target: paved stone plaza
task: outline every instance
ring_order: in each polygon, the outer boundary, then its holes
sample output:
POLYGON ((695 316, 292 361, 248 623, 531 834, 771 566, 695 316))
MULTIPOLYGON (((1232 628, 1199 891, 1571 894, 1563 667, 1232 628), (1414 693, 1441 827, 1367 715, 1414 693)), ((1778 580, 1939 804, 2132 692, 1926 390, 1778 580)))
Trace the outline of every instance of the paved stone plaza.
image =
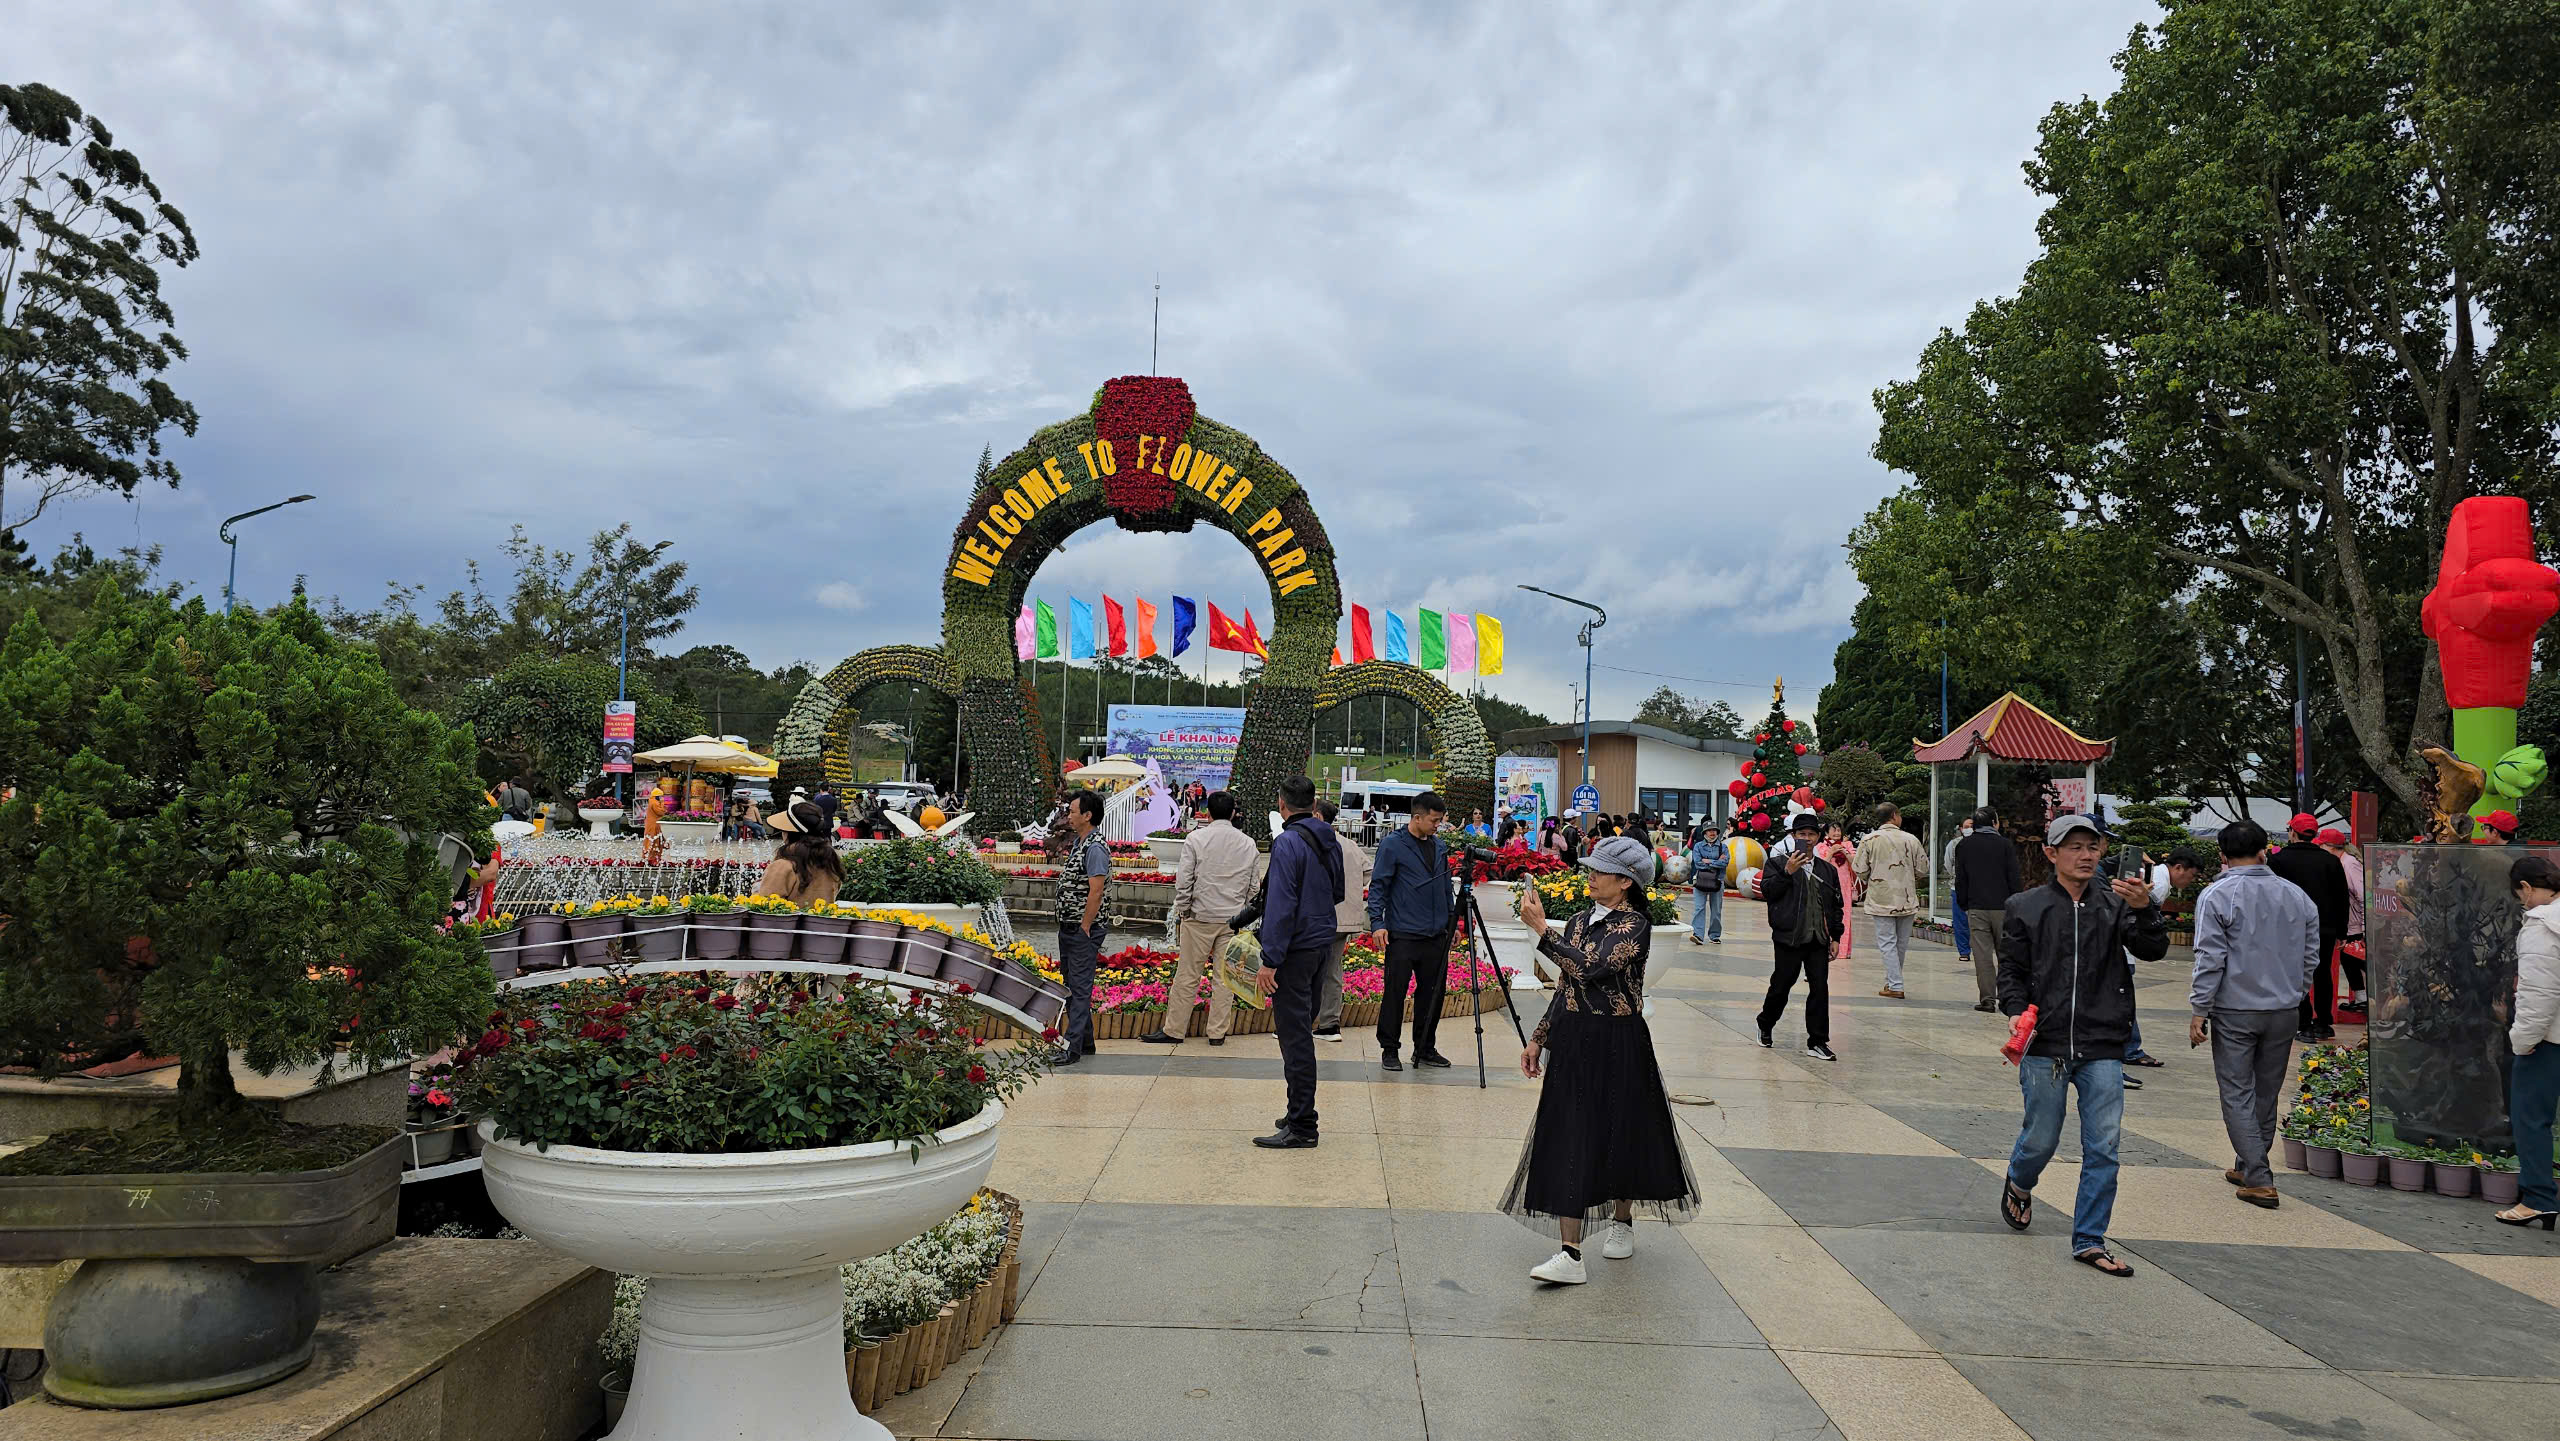
POLYGON ((2073 1135, 2041 1186, 2035 1230, 2013 1236, 1996 1219, 1997 1176, 2018 1122, 2016 1076, 1995 1055, 2003 1023, 1971 1011, 1972 981, 1945 946, 1921 948, 1901 1004, 1876 997, 1881 967, 1864 943, 1834 989, 1835 1065, 1804 1058, 1792 1015, 1773 1054, 1752 1038, 1767 949, 1758 906, 1732 905, 1725 946, 1702 952, 1662 933, 1653 966, 1654 1036, 1672 1090, 1712 1094, 1715 1106, 1678 1108, 1706 1204, 1702 1219, 1679 1229, 1640 1226, 1634 1260, 1591 1259, 1591 1284, 1549 1291, 1525 1274, 1554 1247, 1491 1208, 1515 1164, 1537 1091, 1516 1072, 1517 1042, 1498 1011, 1485 1031, 1491 1089, 1476 1090, 1471 1022, 1449 1022, 1440 1041, 1459 1069, 1382 1074, 1369 1036, 1319 1046, 1324 1144, 1318 1152, 1260 1152, 1246 1143, 1282 1109, 1278 1062, 1269 1036, 1172 1051, 1121 1041, 1021 1098, 1006 1125, 995 1181, 1029 1205, 1019 1320, 935 1384, 895 1400, 879 1417, 900 1435, 1013 1438, 1671 1438, 2363 1438, 2548 1438, 2560 1413, 2560 1242, 2491 1224, 2489 1205, 2278 1174, 2285 1205, 2270 1213, 2234 1202, 2208 1062, 2184 1046, 2185 953, 2142 969, 2147 1039, 2169 1063, 2129 1099, 2114 1239, 2138 1275, 2114 1280, 2066 1261, 2073 1135))

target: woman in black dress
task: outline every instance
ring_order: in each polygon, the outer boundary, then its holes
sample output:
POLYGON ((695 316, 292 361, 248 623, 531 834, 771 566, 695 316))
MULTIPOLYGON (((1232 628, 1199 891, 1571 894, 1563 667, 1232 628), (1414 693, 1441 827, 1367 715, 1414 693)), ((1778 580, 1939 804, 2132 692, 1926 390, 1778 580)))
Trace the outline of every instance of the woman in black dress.
POLYGON ((1561 1250, 1530 1273, 1543 1282, 1578 1285, 1587 1279, 1581 1248, 1587 1223, 1601 1224, 1601 1255, 1616 1260, 1632 1256, 1635 1211, 1675 1225, 1694 1217, 1700 1199, 1677 1134, 1643 1014, 1643 983, 1652 930, 1646 895, 1656 867, 1653 852, 1631 837, 1602 840, 1581 863, 1589 872, 1593 907, 1572 919, 1561 937, 1546 934, 1546 918, 1532 887, 1524 897, 1520 917, 1564 974, 1521 1059, 1525 1076, 1546 1076, 1535 1119, 1501 1208, 1534 1229, 1560 1236, 1561 1250))

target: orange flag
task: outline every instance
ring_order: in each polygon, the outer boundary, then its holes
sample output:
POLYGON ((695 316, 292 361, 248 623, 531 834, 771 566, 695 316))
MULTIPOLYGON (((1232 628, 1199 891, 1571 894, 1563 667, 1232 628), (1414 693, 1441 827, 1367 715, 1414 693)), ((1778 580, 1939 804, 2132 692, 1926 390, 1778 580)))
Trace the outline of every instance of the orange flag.
POLYGON ((1138 658, 1146 658, 1156 654, 1156 645, 1153 632, 1156 621, 1156 608, 1143 598, 1134 598, 1135 618, 1136 622, 1135 653, 1138 658))
POLYGON ((1333 648, 1329 665, 1336 668, 1340 667, 1343 663, 1340 649, 1338 645, 1333 648))

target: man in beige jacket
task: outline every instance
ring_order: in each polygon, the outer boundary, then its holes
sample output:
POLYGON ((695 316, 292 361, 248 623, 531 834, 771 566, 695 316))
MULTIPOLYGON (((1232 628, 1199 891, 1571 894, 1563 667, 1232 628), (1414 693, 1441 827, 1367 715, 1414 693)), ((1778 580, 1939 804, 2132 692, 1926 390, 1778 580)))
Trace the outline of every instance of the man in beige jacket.
MULTIPOLYGON (((1371 868, 1371 857, 1341 829, 1335 831, 1342 852, 1344 872, 1344 899, 1338 904, 1335 937, 1323 969, 1319 973, 1314 1035, 1320 1040, 1341 1042, 1342 976, 1349 940, 1367 929, 1365 893, 1371 868)), ((1338 807, 1333 801, 1319 801, 1319 812, 1330 826, 1337 819, 1338 807)))
POLYGON ((1889 999, 1904 999, 1903 960, 1909 946, 1913 922, 1920 908, 1919 886, 1928 861, 1924 843, 1900 828, 1900 811, 1889 802, 1878 805, 1874 815, 1877 827, 1857 847, 1853 864, 1855 879, 1866 910, 1875 923, 1878 946, 1883 959, 1885 983, 1879 994, 1889 999))
MULTIPOLYGON (((1255 842, 1231 824, 1235 806, 1233 795, 1223 790, 1211 793, 1204 803, 1212 821, 1186 838, 1183 858, 1177 867, 1173 910, 1178 924, 1178 961, 1162 1026, 1139 1039, 1154 1044, 1178 1044, 1188 1027, 1198 983, 1203 974, 1214 974, 1214 952, 1229 934, 1228 923, 1254 902, 1259 855, 1255 842)), ((1206 1033, 1211 1046, 1223 1046, 1234 1011, 1231 999, 1213 987, 1207 1008, 1206 1033)))

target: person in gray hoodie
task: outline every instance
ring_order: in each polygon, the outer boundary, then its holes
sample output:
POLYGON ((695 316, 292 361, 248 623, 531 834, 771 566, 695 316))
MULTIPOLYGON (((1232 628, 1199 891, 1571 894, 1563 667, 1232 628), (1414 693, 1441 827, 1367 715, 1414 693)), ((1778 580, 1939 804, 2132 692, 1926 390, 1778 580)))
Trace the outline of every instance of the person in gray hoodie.
POLYGON ((2272 1209, 2280 1203, 2268 1157, 2276 1129, 2299 1004, 2307 993, 2321 954, 2319 910, 2306 892, 2267 866, 2268 835, 2257 823, 2242 819, 2223 828, 2217 837, 2224 864, 2219 878, 2203 891, 2197 902, 2189 1036, 2191 1047, 2210 1041, 2223 1118, 2236 1160, 2224 1174, 2244 1203, 2272 1209))

